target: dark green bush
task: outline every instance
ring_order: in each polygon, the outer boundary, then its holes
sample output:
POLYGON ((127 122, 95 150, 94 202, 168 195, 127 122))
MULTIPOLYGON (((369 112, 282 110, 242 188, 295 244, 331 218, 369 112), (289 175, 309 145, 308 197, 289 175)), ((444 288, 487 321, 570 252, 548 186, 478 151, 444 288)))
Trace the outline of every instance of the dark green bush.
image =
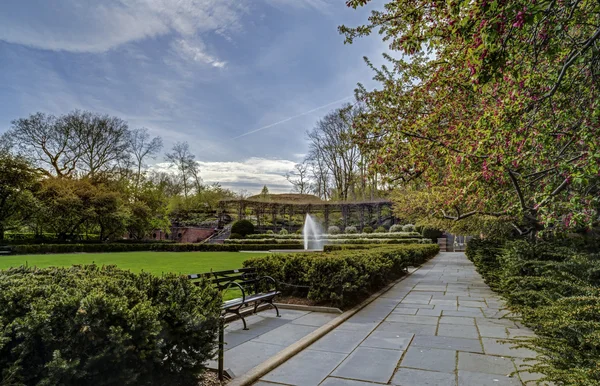
POLYGON ((439 246, 431 244, 425 245, 403 245, 372 248, 364 248, 360 250, 352 250, 348 249, 327 253, 276 254, 260 258, 251 259, 244 262, 244 267, 256 267, 259 272, 273 277, 277 280, 290 285, 280 286, 280 290, 286 295, 295 295, 298 290, 296 286, 306 286, 310 287, 306 296, 317 303, 326 303, 345 307, 355 304, 369 294, 405 274, 406 267, 421 264, 439 252, 439 246))
POLYGON ((374 231, 374 233, 386 233, 387 231, 385 227, 381 226, 377 227, 374 231))
POLYGON ((229 239, 243 239, 243 236, 238 233, 231 233, 229 237, 229 239))
POLYGON ((373 233, 373 228, 370 226, 365 226, 364 228, 363 226, 362 233, 364 233, 368 234, 373 233))
POLYGON ((205 363, 213 356, 221 298, 207 281, 195 286, 185 278, 172 274, 159 277, 144 273, 136 274, 113 267, 101 267, 93 266, 39 269, 22 267, 0 272, 0 385, 197 385, 205 363))
POLYGON ((240 220, 238 221, 237 221, 232 225, 231 232, 234 233, 241 235, 243 237, 245 237, 250 234, 253 234, 255 230, 254 224, 248 220, 240 220))
POLYGON ((421 233, 424 238, 426 238, 430 239, 434 242, 437 242, 437 239, 442 237, 444 232, 436 228, 428 226, 424 226, 421 233))
POLYGON ((598 254, 591 254, 584 248, 576 247, 567 240, 559 242, 502 241, 472 239, 467 246, 467 254, 487 282, 505 296, 509 305, 523 316, 523 321, 537 333, 538 337, 525 344, 543 354, 542 359, 532 370, 544 373, 551 382, 567 385, 596 385, 600 384, 600 306, 600 283, 597 276, 600 271, 600 260, 598 254))

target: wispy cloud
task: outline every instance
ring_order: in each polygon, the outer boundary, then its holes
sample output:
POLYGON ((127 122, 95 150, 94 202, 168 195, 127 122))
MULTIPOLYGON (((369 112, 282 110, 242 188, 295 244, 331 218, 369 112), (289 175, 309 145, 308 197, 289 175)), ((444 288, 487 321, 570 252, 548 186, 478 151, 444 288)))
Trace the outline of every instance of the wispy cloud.
POLYGON ((177 54, 185 59, 195 62, 205 64, 218 68, 222 68, 226 66, 226 62, 219 60, 215 57, 209 54, 205 45, 201 40, 197 39, 192 40, 180 39, 176 39, 171 45, 173 49, 177 54))
POLYGON ((23 1, 19 0, 4 0, 2 6, 12 12, 0 12, 0 40, 42 49, 61 51, 98 53, 107 51, 127 43, 173 33, 184 37, 206 32, 225 34, 240 28, 240 19, 247 9, 244 3, 238 0, 179 0, 175 2, 170 0, 106 0, 97 2, 73 0, 58 0, 54 1, 40 0, 23 1), (35 9, 37 14, 44 17, 30 18, 31 9, 35 9))

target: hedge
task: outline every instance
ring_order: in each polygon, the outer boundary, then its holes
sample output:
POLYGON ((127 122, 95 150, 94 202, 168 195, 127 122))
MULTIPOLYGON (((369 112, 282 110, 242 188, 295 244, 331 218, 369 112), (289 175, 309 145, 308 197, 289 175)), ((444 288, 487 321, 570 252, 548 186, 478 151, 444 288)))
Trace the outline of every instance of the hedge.
MULTIPOLYGON (((420 233, 414 232, 399 232, 395 233, 368 233, 346 234, 326 234, 320 235, 324 238, 331 239, 353 239, 357 238, 374 239, 391 239, 414 238, 418 238, 422 237, 420 233)), ((303 239, 303 235, 293 234, 284 235, 270 234, 253 234, 247 236, 246 239, 303 239)))
POLYGON ((214 354, 221 300, 219 293, 205 280, 196 286, 185 278, 172 274, 157 277, 146 273, 135 274, 112 266, 100 267, 92 265, 66 268, 51 268, 39 269, 23 267, 0 271, 0 384, 15 385, 196 385, 206 363, 214 354))
POLYGON ((257 268, 261 275, 269 275, 285 285, 279 286, 284 295, 295 296, 304 296, 318 303, 326 303, 345 307, 353 305, 390 282, 404 275, 408 266, 421 264, 439 252, 439 245, 407 245, 389 246, 358 250, 345 250, 327 253, 274 254, 265 257, 246 260, 243 266, 257 268), (301 291, 303 286, 309 287, 308 293, 301 291))
POLYGON ((600 385, 600 254, 583 251, 572 245, 561 243, 514 241, 507 242, 473 239, 467 245, 467 255, 490 286, 504 295, 510 307, 522 315, 524 323, 533 329, 539 336, 525 344, 542 354, 540 363, 532 367, 532 371, 544 373, 549 381, 566 385, 600 385))
MULTIPOLYGON (((327 244, 422 244, 431 243, 431 239, 419 238, 398 238, 394 239, 362 238, 353 238, 351 239, 323 239, 317 240, 327 244)), ((294 244, 303 245, 303 240, 296 240, 276 239, 270 238, 272 239, 232 239, 224 240, 225 244, 232 245, 257 244, 294 244)))

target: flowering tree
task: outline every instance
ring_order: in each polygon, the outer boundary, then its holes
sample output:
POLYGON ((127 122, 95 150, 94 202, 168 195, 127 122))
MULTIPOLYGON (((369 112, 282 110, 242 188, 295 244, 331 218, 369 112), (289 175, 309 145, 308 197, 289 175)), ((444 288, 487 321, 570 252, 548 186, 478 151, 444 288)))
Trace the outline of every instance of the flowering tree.
MULTIPOLYGON (((381 88, 369 92, 360 85, 356 97, 366 105, 365 111, 356 121, 357 140, 362 148, 376 153, 372 169, 386 172, 408 192, 420 191, 418 207, 421 214, 459 220, 478 215, 511 217, 515 228, 524 235, 545 228, 592 227, 598 225, 600 178, 599 76, 600 72, 600 2, 580 0, 484 0, 462 1, 394 0, 387 3, 382 11, 373 11, 367 24, 356 28, 340 27, 348 42, 377 30, 389 44, 390 49, 401 54, 396 57, 386 54, 391 66, 375 69, 381 88)), ((366 4, 370 0, 349 0, 347 5, 355 8, 366 4)))

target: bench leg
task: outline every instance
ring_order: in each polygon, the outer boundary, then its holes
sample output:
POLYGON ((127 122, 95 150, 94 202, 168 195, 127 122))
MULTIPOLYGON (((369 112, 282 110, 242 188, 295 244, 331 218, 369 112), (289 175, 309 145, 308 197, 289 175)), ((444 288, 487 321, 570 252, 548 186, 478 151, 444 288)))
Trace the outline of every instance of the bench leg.
POLYGON ((253 313, 256 314, 258 305, 259 305, 259 304, 258 300, 257 302, 255 302, 254 310, 253 313))
POLYGON ((239 317, 240 317, 242 321, 244 326, 243 330, 250 330, 247 327, 247 325, 244 317, 238 312, 237 313, 239 317))
POLYGON ((277 317, 281 317, 281 316, 277 307, 273 302, 272 300, 269 302, 273 308, 275 308, 277 316, 277 317))

